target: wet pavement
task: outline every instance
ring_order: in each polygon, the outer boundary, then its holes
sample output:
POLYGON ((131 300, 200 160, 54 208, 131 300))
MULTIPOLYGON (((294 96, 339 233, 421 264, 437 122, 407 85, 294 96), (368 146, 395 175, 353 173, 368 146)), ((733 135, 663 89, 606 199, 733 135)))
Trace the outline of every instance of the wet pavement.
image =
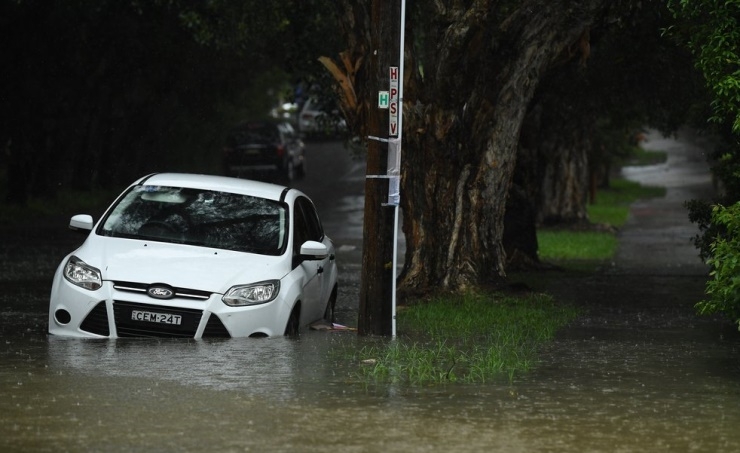
MULTIPOLYGON (((621 235, 616 259, 595 276, 574 272, 548 272, 540 278, 541 287, 582 308, 584 314, 542 351, 541 363, 528 375, 479 385, 455 385, 414 388, 361 385, 353 377, 340 351, 368 341, 346 332, 309 332, 296 341, 284 338, 193 341, 171 340, 89 341, 47 337, 46 314, 51 272, 77 239, 65 231, 66 222, 5 233, 0 256, 0 451, 292 451, 403 452, 460 451, 545 452, 740 451, 740 344, 735 327, 720 319, 697 317, 691 306, 702 297, 706 271, 689 240, 695 232, 682 205, 686 199, 706 195, 712 189, 702 155, 705 144, 688 135, 674 141, 651 134, 645 146, 668 150, 671 156, 665 166, 624 170, 629 178, 668 187, 666 198, 637 202, 621 235)), ((313 197, 338 250, 340 270, 339 323, 355 324, 360 276, 363 168, 335 144, 312 144, 309 176, 301 185, 313 197)))
POLYGON ((683 130, 678 137, 666 138, 652 130, 643 146, 647 149, 668 151, 667 163, 648 167, 628 167, 623 170, 624 176, 645 185, 663 186, 667 189, 666 197, 639 201, 632 205, 628 222, 618 234, 620 246, 614 260, 596 275, 562 274, 548 277, 547 289, 563 300, 570 300, 584 310, 584 315, 562 332, 544 353, 542 366, 517 385, 549 388, 540 392, 549 400, 541 406, 554 416, 553 426, 568 431, 580 451, 740 451, 740 342, 736 327, 722 318, 697 316, 692 305, 703 298, 708 269, 700 260, 690 239, 698 233, 697 226, 689 222, 684 201, 712 197, 712 185, 705 154, 711 147, 710 141, 683 130))

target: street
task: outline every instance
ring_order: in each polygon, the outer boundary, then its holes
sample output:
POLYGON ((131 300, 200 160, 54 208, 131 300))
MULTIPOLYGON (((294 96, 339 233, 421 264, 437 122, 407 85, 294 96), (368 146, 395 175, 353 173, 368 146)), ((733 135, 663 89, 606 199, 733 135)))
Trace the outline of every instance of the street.
MULTIPOLYGON (((694 263, 686 235, 693 227, 679 212, 682 197, 692 195, 676 182, 663 200, 645 200, 633 206, 631 220, 619 234, 621 247, 614 263, 596 275, 552 272, 541 275, 542 288, 585 309, 582 316, 547 346, 529 374, 482 384, 417 387, 366 384, 355 377, 352 353, 381 339, 358 338, 353 332, 308 332, 296 341, 289 338, 205 340, 126 339, 89 341, 50 337, 45 332, 50 279, 57 262, 81 239, 67 231, 66 219, 4 231, 0 260, 0 451, 224 451, 471 452, 488 451, 525 452, 740 451, 740 343, 719 320, 697 317, 692 306, 702 294, 706 268, 694 263), (644 258, 645 234, 661 238, 644 258)), ((335 239, 340 276, 337 322, 351 325, 355 322, 361 271, 364 165, 350 157, 339 143, 309 143, 308 177, 295 184, 314 199, 328 235, 335 239)), ((696 182, 693 189, 704 190, 708 179, 678 178, 696 182)), ((676 141, 664 141, 661 146, 673 147, 676 141)), ((659 170, 671 176, 670 165, 659 170)))

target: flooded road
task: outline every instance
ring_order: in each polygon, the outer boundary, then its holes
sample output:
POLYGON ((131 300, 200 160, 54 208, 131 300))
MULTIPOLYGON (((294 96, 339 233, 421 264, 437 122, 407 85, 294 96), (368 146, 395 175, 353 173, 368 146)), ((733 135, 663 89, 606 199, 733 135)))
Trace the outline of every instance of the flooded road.
MULTIPOLYGON (((666 199, 636 204, 629 225, 620 233, 621 249, 614 263, 598 275, 586 276, 577 272, 549 273, 541 278, 542 287, 582 307, 585 313, 543 350, 540 364, 530 374, 479 385, 456 385, 413 388, 394 386, 367 387, 357 382, 339 351, 365 342, 349 332, 309 332, 298 339, 152 340, 80 341, 46 336, 48 295, 53 268, 78 239, 66 232, 66 223, 5 235, 0 253, 0 451, 294 451, 401 452, 460 451, 545 452, 740 451, 740 344, 735 327, 716 319, 695 317, 692 306, 703 294, 705 271, 688 240, 694 231, 685 214, 676 214, 683 197, 707 188, 701 177, 692 189, 670 187, 666 199)), ((314 198, 337 247, 341 275, 337 317, 341 324, 355 325, 360 276, 363 169, 353 161, 339 159, 337 146, 313 144, 310 171, 317 172, 301 184, 315 184, 316 190, 304 189, 314 198), (335 182, 318 172, 326 166, 335 182)), ((676 166, 684 170, 685 154, 695 149, 681 145, 675 150, 676 166)), ((654 140, 656 145, 672 146, 676 143, 654 140)))
POLYGON ((356 383, 338 361, 332 360, 331 350, 354 340, 345 334, 311 333, 296 341, 281 338, 266 340, 235 339, 222 341, 90 341, 50 339, 35 333, 3 344, 0 380, 0 443, 5 451, 327 451, 514 451, 736 451, 740 443, 740 387, 737 381, 736 351, 719 342, 709 346, 702 338, 660 341, 650 336, 618 341, 607 338, 562 338, 544 353, 544 361, 536 371, 510 384, 506 382, 411 389, 387 387, 367 389, 356 383))

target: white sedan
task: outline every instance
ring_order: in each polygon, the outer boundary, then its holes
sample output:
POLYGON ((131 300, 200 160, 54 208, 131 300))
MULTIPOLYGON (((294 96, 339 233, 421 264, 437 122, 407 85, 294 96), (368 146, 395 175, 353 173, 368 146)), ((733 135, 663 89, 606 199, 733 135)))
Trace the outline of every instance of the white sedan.
POLYGON ((313 203, 304 193, 294 189, 266 183, 226 177, 173 173, 147 175, 128 187, 109 208, 96 225, 90 215, 75 215, 70 222, 70 227, 88 233, 84 243, 62 261, 55 274, 51 292, 49 316, 49 334, 90 338, 147 337, 258 337, 296 334, 311 323, 324 318, 331 321, 337 294, 337 270, 333 243, 325 234, 313 203))

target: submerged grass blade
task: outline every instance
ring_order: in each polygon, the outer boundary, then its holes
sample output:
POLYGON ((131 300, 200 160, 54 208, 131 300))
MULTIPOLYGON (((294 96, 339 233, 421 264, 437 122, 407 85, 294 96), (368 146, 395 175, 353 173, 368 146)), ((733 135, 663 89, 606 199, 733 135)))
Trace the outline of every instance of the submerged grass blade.
POLYGON ((483 382, 504 377, 512 380, 516 373, 527 371, 536 360, 538 349, 542 343, 552 338, 556 330, 575 317, 576 312, 573 308, 557 306, 549 296, 540 294, 514 298, 482 294, 467 294, 463 296, 443 297, 410 307, 400 312, 398 318, 399 330, 404 335, 391 341, 362 348, 356 358, 372 365, 361 366, 359 374, 362 381, 400 383, 414 385, 462 382, 483 382))

